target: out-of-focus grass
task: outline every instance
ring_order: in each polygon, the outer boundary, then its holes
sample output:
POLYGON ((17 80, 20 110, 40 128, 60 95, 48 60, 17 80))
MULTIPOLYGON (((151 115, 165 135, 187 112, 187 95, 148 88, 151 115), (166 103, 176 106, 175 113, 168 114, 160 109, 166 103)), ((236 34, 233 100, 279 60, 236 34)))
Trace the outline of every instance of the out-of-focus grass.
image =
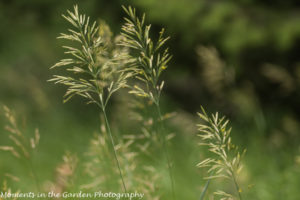
MULTIPOLYGON (((162 100, 164 110, 170 111, 177 110, 180 119, 168 125, 168 131, 178 134, 173 140, 170 154, 174 160, 175 184, 178 199, 197 199, 204 184, 203 175, 204 171, 196 168, 196 164, 206 156, 202 148, 197 145, 199 139, 196 134, 194 114, 197 110, 190 109, 207 102, 209 109, 214 112, 219 109, 229 115, 233 129, 232 135, 234 143, 248 150, 244 159, 245 168, 241 178, 245 199, 280 200, 285 199, 289 200, 300 199, 298 189, 300 185, 300 163, 295 161, 297 155, 300 155, 299 146, 299 125, 296 107, 289 104, 298 105, 297 100, 298 79, 296 66, 298 62, 296 57, 299 31, 297 14, 285 9, 279 11, 275 8, 262 6, 253 2, 250 7, 243 4, 235 5, 231 2, 217 2, 215 6, 208 1, 185 3, 177 1, 134 1, 142 10, 146 10, 153 27, 163 24, 172 37, 170 49, 175 58, 166 75, 166 91, 170 96, 162 100), (228 66, 224 67, 226 73, 230 73, 231 68, 238 69, 233 72, 237 82, 224 88, 224 98, 206 94, 203 90, 204 81, 197 68, 195 47, 202 43, 217 46, 220 56, 228 66), (291 92, 283 93, 268 82, 259 70, 266 61, 281 65, 294 78, 291 92), (189 108, 191 113, 178 111, 180 107, 189 108), (211 5, 209 10, 203 11, 207 4, 211 5), (252 13, 259 13, 257 20, 252 13), (263 24, 270 21, 267 29, 263 24), (261 24, 259 19, 268 19, 261 24)), ((69 104, 62 105, 61 100, 64 90, 46 82, 52 76, 48 69, 61 57, 60 42, 54 38, 67 26, 59 15, 78 1, 12 1, 0 2, 0 89, 0 101, 16 111, 26 133, 31 134, 36 127, 40 129, 41 139, 38 151, 34 158, 34 165, 41 182, 54 179, 56 165, 61 162, 63 154, 67 150, 77 154, 81 163, 87 159, 85 155, 92 135, 100 128, 98 113, 92 106, 82 105, 81 99, 76 98, 69 104)), ((21 178, 19 183, 10 182, 13 188, 28 191, 35 190, 33 181, 28 175, 27 166, 7 153, 0 151, 0 184, 6 172, 21 178)), ((120 1, 111 4, 100 1, 79 2, 81 9, 89 15, 105 18, 115 32, 119 32, 120 15, 110 10, 120 11, 120 1)), ((117 117, 111 114, 114 133, 128 133, 132 130, 125 126, 129 124, 127 112, 120 112, 117 117)), ((0 145, 10 144, 4 127, 4 118, 0 116, 0 145)), ((84 173, 78 173, 76 184, 86 183, 88 178, 84 173)), ((217 182, 210 185, 209 192, 213 192, 221 184, 217 182)), ((115 98, 111 112, 120 105, 120 101, 115 98)), ((164 164, 158 167, 168 177, 164 164)), ((83 166, 79 166, 78 172, 82 171, 83 166)), ((163 181, 167 183, 167 177, 163 181)))
MULTIPOLYGON (((38 175, 40 180, 52 180, 55 174, 55 169, 60 162, 62 162, 62 156, 67 150, 80 156, 85 152, 88 147, 89 140, 94 132, 97 130, 99 120, 97 118, 91 119, 88 123, 85 121, 80 121, 82 117, 86 117, 86 114, 78 112, 76 116, 60 107, 62 109, 57 108, 50 113, 40 116, 38 120, 34 121, 34 119, 27 119, 23 126, 25 133, 29 135, 33 133, 36 127, 39 129, 41 137, 40 143, 38 149, 33 158, 34 167, 38 175)), ((4 173, 9 173, 16 176, 20 176, 21 180, 20 183, 13 183, 14 188, 18 189, 18 188, 31 191, 33 188, 32 179, 28 173, 28 167, 21 161, 11 156, 11 154, 6 152, 0 152, 1 157, 0 174, 2 179, 4 173), (27 184, 31 182, 31 184, 27 184)), ((12 143, 7 139, 8 135, 2 126, 0 135, 1 145, 8 145, 12 143)), ((2 115, 1 120, 4 124, 2 115)))
MULTIPOLYGON (((245 199, 295 199, 299 198, 298 187, 300 183, 299 178, 299 164, 295 160, 297 153, 297 148, 286 145, 278 147, 269 138, 257 137, 244 137, 244 135, 259 135, 255 126, 240 128, 238 123, 232 123, 233 129, 232 136, 235 142, 248 150, 244 159, 244 168, 240 181, 245 199)), ((88 114, 82 113, 77 113, 77 116, 67 110, 73 107, 64 105, 65 109, 59 106, 49 114, 41 116, 37 123, 26 119, 26 132, 31 133, 37 125, 40 131, 41 139, 37 154, 34 156, 34 166, 42 184, 47 180, 53 180, 55 173, 55 167, 61 162, 63 153, 67 150, 78 155, 80 163, 77 173, 76 183, 77 185, 74 190, 81 184, 87 183, 88 177, 82 172, 83 168, 82 164, 86 159, 84 152, 86 152, 91 138, 99 126, 99 119, 87 116, 90 115, 98 116, 92 109, 86 107, 88 114), (81 121, 84 116, 87 120, 81 121)), ((174 161, 175 185, 177 195, 179 199, 198 199, 201 189, 205 183, 203 179, 204 171, 196 167, 197 163, 206 156, 204 149, 197 145, 199 139, 195 134, 195 128, 191 127, 196 120, 190 114, 178 112, 177 119, 174 119, 174 127, 170 121, 167 129, 178 134, 172 141, 170 154, 174 161), (186 124, 184 124, 184 119, 190 119, 186 124), (182 122, 183 126, 179 123, 182 122)), ((22 180, 18 183, 12 183, 13 188, 25 191, 30 191, 35 190, 32 180, 28 175, 26 166, 6 152, 0 152, 1 158, 0 170, 1 176, 5 173, 13 174, 22 180)), ((222 187, 222 183, 213 181, 208 192, 212 192, 220 186, 222 187)), ((1 130, 1 145, 6 144, 7 140, 5 131, 1 130)), ((167 172, 163 163, 159 167, 167 178, 167 172)), ((113 121, 115 131, 120 131, 117 127, 117 121, 113 121)), ((127 130, 122 129, 121 133, 126 133, 127 130)), ((168 179, 163 180, 167 183, 168 179)), ((1 122, 3 126, 3 120, 1 122)))

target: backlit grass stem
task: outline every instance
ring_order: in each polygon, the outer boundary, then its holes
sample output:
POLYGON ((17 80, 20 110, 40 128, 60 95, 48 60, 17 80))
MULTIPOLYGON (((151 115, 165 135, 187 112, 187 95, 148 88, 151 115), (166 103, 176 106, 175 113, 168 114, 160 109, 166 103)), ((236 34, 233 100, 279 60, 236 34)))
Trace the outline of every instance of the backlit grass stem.
POLYGON ((173 197, 175 200, 175 194, 173 177, 171 169, 171 163, 167 148, 165 131, 163 127, 163 121, 160 109, 160 97, 165 82, 159 80, 161 74, 166 68, 172 56, 168 52, 167 48, 162 50, 163 46, 170 37, 164 37, 164 29, 161 30, 159 34, 158 41, 154 42, 150 36, 151 25, 145 25, 145 13, 141 18, 137 17, 135 9, 129 6, 128 8, 122 6, 127 15, 125 19, 126 23, 122 27, 122 35, 125 39, 119 44, 131 49, 135 53, 132 57, 134 61, 131 63, 132 69, 136 79, 141 84, 135 84, 130 92, 131 93, 140 97, 147 98, 156 105, 159 123, 161 124, 161 131, 160 129, 163 144, 163 148, 167 159, 173 197))
POLYGON ((173 199, 176 199, 175 192, 174 179, 172 171, 172 167, 170 158, 167 145, 165 130, 164 124, 160 108, 159 103, 159 101, 156 105, 155 103, 158 115, 158 122, 159 120, 161 130, 160 130, 162 138, 163 148, 165 156, 167 160, 168 169, 171 185, 173 199))
POLYGON ((122 183, 124 191, 125 191, 126 194, 127 192, 127 190, 124 179, 121 169, 119 160, 118 159, 117 153, 115 147, 116 146, 111 132, 110 125, 108 121, 108 119, 106 113, 105 106, 103 106, 102 109, 105 121, 107 131, 111 142, 114 155, 114 157, 116 161, 119 172, 119 174, 121 178, 122 183))
POLYGON ((204 200, 205 195, 210 183, 210 179, 209 181, 208 179, 202 191, 200 196, 200 200, 204 200))
POLYGON ((116 161, 123 187, 125 192, 127 191, 115 147, 115 143, 111 131, 106 112, 106 107, 113 93, 127 86, 126 80, 133 75, 129 70, 124 68, 131 60, 128 56, 127 48, 116 46, 115 43, 118 38, 111 38, 111 33, 103 23, 102 26, 98 26, 96 22, 90 23, 90 18, 78 13, 78 6, 74 6, 74 12, 68 11, 68 15, 63 15, 64 18, 71 24, 73 29, 69 29, 67 34, 63 33, 57 38, 72 41, 72 46, 62 46, 66 49, 65 53, 68 57, 55 64, 52 68, 63 67, 73 74, 68 76, 56 75, 50 81, 67 86, 68 87, 64 97, 64 102, 66 102, 76 95, 83 97, 87 100, 87 103, 95 104, 98 105, 103 113, 105 119, 105 123, 109 136, 112 145, 114 157, 116 161))

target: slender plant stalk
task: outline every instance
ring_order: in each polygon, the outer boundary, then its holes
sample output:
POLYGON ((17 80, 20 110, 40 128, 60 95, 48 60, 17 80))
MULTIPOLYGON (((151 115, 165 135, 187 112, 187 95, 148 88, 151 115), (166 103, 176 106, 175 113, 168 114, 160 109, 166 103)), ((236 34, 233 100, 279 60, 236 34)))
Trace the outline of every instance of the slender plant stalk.
POLYGON ((234 172, 231 170, 233 181, 238 194, 240 200, 242 200, 241 192, 238 184, 235 176, 234 172))
POLYGON ((30 169, 32 175, 36 186, 37 192, 40 192, 41 190, 39 180, 37 175, 34 169, 33 164, 31 159, 29 160, 28 161, 28 162, 30 169))
POLYGON ((200 196, 200 200, 203 200, 205 195, 210 183, 210 180, 207 180, 207 181, 204 188, 203 189, 200 196))
POLYGON ((118 159, 117 153, 115 149, 115 143, 111 132, 110 125, 108 121, 108 119, 106 113, 105 106, 103 106, 102 109, 105 120, 105 122, 108 134, 109 134, 109 137, 112 145, 115 161, 116 159, 117 166, 119 171, 119 175, 120 175, 124 191, 126 192, 124 193, 127 193, 127 189, 125 183, 122 173, 119 160, 118 159))
MULTIPOLYGON (((203 200, 207 191, 210 184, 210 181, 212 180, 208 179, 202 191, 200 196, 200 200, 203 200)), ((211 172, 210 175, 213 175, 213 172, 211 172)))
POLYGON ((157 109, 158 117, 161 129, 162 139, 164 153, 167 160, 168 169, 170 181, 171 183, 171 187, 173 199, 177 199, 175 197, 174 180, 173 174, 172 171, 172 167, 171 163, 167 146, 166 136, 165 133, 165 129, 161 113, 159 102, 155 104, 157 109))

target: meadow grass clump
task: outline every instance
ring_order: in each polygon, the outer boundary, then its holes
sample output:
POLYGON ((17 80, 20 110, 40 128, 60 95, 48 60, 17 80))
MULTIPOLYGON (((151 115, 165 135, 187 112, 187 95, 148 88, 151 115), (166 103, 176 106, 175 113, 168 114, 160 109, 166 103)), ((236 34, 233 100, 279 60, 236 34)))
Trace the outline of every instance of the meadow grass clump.
POLYGON ((158 41, 154 44, 149 36, 150 26, 145 26, 145 15, 141 21, 136 17, 135 9, 123 7, 129 18, 125 18, 127 23, 123 26, 121 35, 112 40, 112 35, 107 25, 103 24, 97 26, 95 22, 90 25, 89 17, 78 14, 78 8, 76 5, 73 12, 68 11, 68 16, 62 15, 66 20, 71 23, 74 29, 69 29, 69 33, 65 34, 61 34, 58 38, 72 41, 72 46, 64 46, 66 53, 69 57, 61 60, 51 68, 61 67, 65 67, 67 71, 71 71, 70 76, 55 75, 50 81, 68 86, 64 101, 66 102, 75 95, 81 96, 87 99, 89 103, 94 103, 99 107, 103 114, 107 132, 110 139, 124 189, 126 192, 126 186, 119 159, 117 155, 116 144, 113 138, 106 113, 106 106, 112 94, 121 88, 127 87, 127 79, 133 76, 144 84, 141 88, 137 85, 132 86, 130 93, 149 98, 156 106, 157 112, 157 122, 160 126, 161 139, 163 144, 169 170, 173 194, 174 196, 174 186, 171 168, 171 162, 168 154, 163 119, 160 109, 160 97, 164 82, 159 80, 161 72, 167 68, 167 64, 171 58, 166 48, 161 54, 160 50, 168 38, 163 37, 164 29, 160 32, 158 41), (128 50, 134 50, 138 50, 138 56, 134 56, 130 55, 128 50))
MULTIPOLYGON (((172 56, 168 53, 168 49, 163 47, 170 37, 164 37, 164 28, 160 31, 156 43, 150 36, 151 25, 145 25, 145 13, 140 19, 137 15, 135 9, 131 7, 122 7, 127 15, 120 35, 114 36, 108 25, 103 21, 91 22, 89 17, 79 14, 78 7, 74 5, 74 10, 63 16, 72 26, 67 33, 63 33, 57 38, 66 40, 68 44, 64 47, 66 56, 52 67, 62 70, 62 75, 55 75, 49 81, 63 85, 67 88, 64 97, 65 103, 75 96, 82 96, 87 103, 96 105, 99 109, 100 115, 100 132, 95 135, 81 161, 77 155, 70 153, 65 154, 62 161, 55 169, 53 181, 40 182, 33 163, 33 154, 39 143, 40 135, 37 128, 32 138, 19 128, 14 113, 7 107, 3 108, 8 124, 6 128, 11 144, 0 146, 0 150, 8 152, 28 166, 30 178, 35 181, 36 192, 52 192, 60 194, 78 189, 92 193, 101 190, 114 193, 113 189, 123 189, 124 193, 135 192, 142 193, 145 200, 169 200, 177 197, 187 195, 175 190, 172 168, 172 160, 169 154, 168 143, 175 135, 165 129, 166 119, 173 117, 172 113, 162 114, 160 101, 164 83, 161 79, 161 74, 167 67, 172 56), (123 88, 129 88, 127 95, 130 99, 125 99, 126 103, 130 102, 129 111, 120 115, 125 123, 134 124, 134 132, 119 130, 119 136, 112 134, 111 127, 107 115, 107 109, 113 94, 123 88), (88 175, 80 180, 76 180, 78 174, 88 175)), ((218 190, 214 194, 219 195, 222 200, 228 199, 242 199, 242 192, 238 178, 242 168, 241 161, 243 154, 239 153, 237 146, 232 144, 230 134, 232 128, 227 128, 228 122, 224 117, 220 118, 218 113, 209 117, 202 107, 202 113, 198 113, 203 122, 198 125, 203 146, 208 147, 211 156, 199 163, 198 167, 207 168, 207 182, 199 200, 203 200, 210 184, 210 180, 224 178, 230 180, 231 185, 223 190, 218 190)), ((216 78, 209 83, 213 84, 222 82, 223 62, 220 66, 214 69, 217 73, 212 74, 216 78)), ((185 166, 186 152, 178 145, 177 152, 182 151, 183 157, 177 156, 185 166)), ((0 192, 12 192, 5 179, 0 192)), ((10 174, 4 174, 4 177, 19 182, 20 178, 10 174)), ((203 53, 202 58, 214 51, 208 49, 202 49, 203 53)), ((217 55, 213 54, 206 62, 210 62, 217 55)), ((213 91, 219 91, 221 86, 219 84, 213 91)), ((207 67, 207 77, 211 74, 207 67)), ((183 124, 182 119, 175 124, 183 124)), ((188 128, 184 126, 185 132, 189 132, 188 128)), ((118 127, 114 130, 117 134, 118 127)), ((0 195, 0 200, 4 199, 0 195)))
MULTIPOLYGON (((68 30, 67 34, 62 33, 58 38, 68 40, 70 45, 64 46, 66 57, 51 68, 65 68, 65 75, 55 75, 50 81, 67 86, 67 90, 64 97, 64 103, 76 95, 83 97, 90 103, 97 105, 103 116, 102 120, 101 133, 96 135, 91 141, 89 149, 86 155, 89 159, 85 166, 85 171, 91 178, 89 183, 81 185, 80 189, 94 190, 100 187, 107 189, 123 187, 124 192, 138 190, 143 191, 146 199, 161 199, 161 192, 157 191, 161 184, 158 180, 162 177, 153 163, 143 162, 146 157, 154 160, 158 157, 151 148, 158 149, 162 146, 168 169, 172 199, 176 198, 175 191, 172 164, 168 150, 168 140, 175 135, 167 134, 164 122, 170 115, 161 114, 160 100, 164 84, 161 78, 161 74, 167 67, 172 56, 168 53, 168 49, 163 47, 169 37, 164 37, 164 28, 160 32, 156 43, 150 36, 151 25, 145 25, 145 13, 141 18, 137 17, 135 9, 131 7, 123 7, 126 14, 125 23, 122 27, 121 35, 114 37, 108 26, 102 20, 98 26, 96 22, 90 23, 90 17, 79 14, 78 7, 74 5, 74 12, 68 11, 68 15, 63 17, 74 27, 68 30), (129 93, 135 95, 131 109, 135 111, 135 116, 142 130, 140 134, 124 134, 115 141, 108 119, 106 109, 111 96, 122 88, 130 88, 129 93), (141 110, 145 111, 153 106, 156 108, 147 115, 139 114, 141 110), (117 170, 111 167, 116 162, 117 170), (127 83, 129 79, 133 79, 132 84, 127 83), (120 176, 119 182, 113 177, 120 176), (110 141, 111 149, 107 146, 110 141)), ((209 117, 202 107, 202 113, 198 114, 205 123, 198 125, 203 146, 207 146, 212 155, 198 164, 199 167, 208 167, 208 181, 199 199, 203 200, 211 179, 220 178, 226 178, 231 180, 236 190, 235 194, 221 191, 214 192, 223 199, 242 199, 241 190, 238 183, 238 175, 241 169, 241 155, 236 147, 231 142, 230 131, 227 127, 228 122, 223 118, 219 118, 218 113, 209 117)), ((68 162, 63 165, 72 175, 75 162, 68 162)), ((69 178, 61 174, 63 180, 58 185, 64 187, 69 178)), ((68 159, 65 161, 71 161, 76 159, 68 159)), ((170 198, 167 194, 164 198, 170 198)))
POLYGON ((225 116, 220 118, 218 112, 210 117, 206 114, 205 110, 201 106, 202 112, 198 113, 199 117, 204 121, 204 123, 198 124, 199 136, 202 140, 201 145, 208 147, 208 149, 212 154, 212 156, 200 162, 197 166, 203 168, 208 168, 207 172, 208 176, 204 178, 209 180, 208 181, 201 195, 201 199, 203 199, 208 186, 210 180, 215 179, 223 178, 231 180, 235 188, 236 192, 235 194, 230 194, 224 191, 220 190, 214 193, 215 194, 221 196, 223 200, 230 199, 242 199, 242 190, 238 183, 238 175, 242 169, 241 160, 245 152, 245 149, 242 154, 238 151, 238 147, 232 144, 230 134, 232 129, 227 127, 229 120, 225 120, 225 116))

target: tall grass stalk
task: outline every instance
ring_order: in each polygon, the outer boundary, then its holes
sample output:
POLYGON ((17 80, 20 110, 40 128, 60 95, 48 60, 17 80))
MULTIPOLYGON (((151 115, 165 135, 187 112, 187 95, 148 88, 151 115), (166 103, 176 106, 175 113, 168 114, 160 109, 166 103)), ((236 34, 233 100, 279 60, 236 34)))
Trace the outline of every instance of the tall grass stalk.
POLYGON ((205 185, 201 193, 200 198, 199 200, 203 200, 204 198, 210 183, 210 180, 207 180, 205 185))
POLYGON ((111 35, 106 26, 98 26, 96 22, 90 23, 90 18, 79 14, 77 6, 74 6, 74 12, 68 11, 68 16, 62 15, 72 25, 75 30, 69 29, 67 34, 62 33, 58 38, 68 40, 72 42, 72 46, 62 46, 66 49, 65 53, 71 57, 63 59, 52 67, 53 68, 65 66, 67 70, 72 72, 72 75, 68 76, 55 75, 50 81, 64 85, 68 87, 67 91, 64 97, 64 102, 66 102, 75 95, 81 96, 88 100, 87 103, 97 104, 104 116, 106 125, 113 150, 114 157, 118 168, 124 191, 127 192, 118 157, 115 148, 115 144, 109 123, 107 118, 106 107, 112 95, 121 88, 127 87, 126 80, 133 75, 132 74, 129 69, 124 69, 131 60, 128 56, 127 48, 116 46, 115 44, 118 39, 117 36, 113 42, 111 36, 111 35))
POLYGON ((102 110, 103 112, 104 117, 107 131, 109 135, 110 140, 112 145, 114 156, 114 157, 116 161, 119 172, 119 174, 121 178, 122 183, 125 193, 127 193, 127 189, 125 184, 124 177, 123 177, 121 169, 119 160, 117 154, 115 147, 116 147, 111 131, 109 122, 108 121, 107 114, 106 116, 105 105, 102 110))
POLYGON ((168 150, 166 137, 167 137, 165 132, 165 128, 161 112, 159 104, 160 103, 156 104, 157 114, 158 112, 158 117, 161 129, 162 140, 164 153, 167 160, 168 169, 171 185, 173 199, 176 199, 175 193, 174 180, 174 179, 172 171, 172 167, 170 158, 168 150))
POLYGON ((164 82, 159 80, 161 74, 167 67, 167 65, 171 58, 169 54, 167 49, 160 51, 162 47, 169 38, 170 37, 164 37, 164 29, 160 30, 158 42, 154 43, 150 36, 150 31, 151 25, 145 25, 145 14, 140 18, 137 17, 135 9, 129 6, 128 8, 122 6, 127 15, 125 19, 126 23, 122 26, 122 34, 125 39, 119 44, 129 48, 136 52, 138 56, 134 55, 133 57, 136 61, 131 64, 134 66, 132 69, 135 73, 136 80, 142 82, 142 88, 138 85, 134 85, 130 93, 134 94, 140 97, 147 98, 155 104, 158 116, 157 120, 160 125, 160 129, 163 146, 167 162, 170 180, 173 199, 175 199, 175 193, 173 176, 171 162, 169 156, 166 140, 166 138, 163 121, 160 109, 160 100, 161 92, 164 86, 164 82))
POLYGON ((31 173, 32 176, 35 183, 36 188, 38 192, 41 192, 40 183, 39 179, 35 171, 35 169, 31 158, 29 161, 28 159, 29 166, 31 173))
POLYGON ((208 149, 213 155, 199 163, 198 167, 204 168, 208 168, 209 176, 205 178, 212 181, 212 179, 225 178, 231 180, 234 186, 237 195, 233 194, 230 194, 220 190, 214 193, 226 199, 233 199, 237 198, 240 200, 242 200, 241 190, 237 181, 237 176, 242 169, 241 159, 245 153, 245 149, 242 154, 238 151, 238 147, 232 144, 230 134, 232 129, 227 127, 229 121, 224 119, 226 117, 219 117, 218 112, 210 117, 206 114, 205 110, 201 107, 203 112, 198 113, 199 117, 206 123, 198 124, 198 129, 200 132, 199 136, 201 137, 202 141, 201 145, 208 147, 208 149))

